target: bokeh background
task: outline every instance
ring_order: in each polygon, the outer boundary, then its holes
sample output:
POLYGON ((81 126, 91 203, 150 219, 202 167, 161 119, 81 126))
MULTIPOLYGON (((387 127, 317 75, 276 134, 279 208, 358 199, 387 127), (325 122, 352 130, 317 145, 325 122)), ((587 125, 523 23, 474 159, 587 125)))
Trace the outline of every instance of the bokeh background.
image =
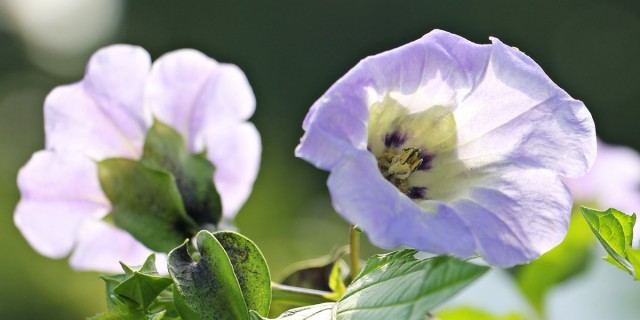
MULTIPOLYGON (((238 227, 261 247, 276 278, 293 261, 317 257, 347 242, 348 226, 333 212, 325 186, 326 174, 292 155, 302 133, 301 123, 310 105, 338 78, 364 57, 405 44, 436 28, 459 34, 475 42, 487 43, 492 35, 528 54, 544 68, 551 78, 574 97, 584 101, 594 116, 599 136, 607 142, 640 148, 640 105, 640 3, 636 0, 587 1, 583 0, 387 1, 380 0, 352 1, 276 1, 60 0, 0 0, 0 319, 81 319, 105 310, 103 284, 96 273, 74 273, 64 260, 53 260, 40 256, 31 249, 13 224, 13 211, 19 197, 15 181, 18 170, 44 144, 42 109, 45 96, 54 86, 79 80, 89 55, 99 47, 113 43, 129 43, 145 47, 154 58, 174 49, 192 47, 220 61, 234 63, 245 71, 257 97, 257 110, 252 120, 262 134, 264 151, 261 170, 251 197, 237 218, 238 227)), ((549 319, 638 319, 640 285, 615 268, 595 260, 582 275, 557 288, 549 298, 549 319)), ((452 304, 476 303, 501 312, 530 311, 504 273, 493 272, 452 304)), ((365 246, 365 255, 381 251, 371 246, 365 246)))

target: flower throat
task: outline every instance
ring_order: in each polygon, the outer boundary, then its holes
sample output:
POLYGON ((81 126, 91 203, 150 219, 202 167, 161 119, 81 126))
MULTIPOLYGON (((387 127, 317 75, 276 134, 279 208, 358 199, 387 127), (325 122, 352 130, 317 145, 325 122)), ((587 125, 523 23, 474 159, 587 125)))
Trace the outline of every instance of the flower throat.
POLYGON ((377 158, 378 168, 384 177, 398 188, 402 192, 408 195, 411 190, 407 180, 411 174, 425 161, 420 156, 421 152, 420 149, 413 147, 404 148, 398 152, 398 149, 394 147, 390 147, 385 150, 380 157, 377 158))

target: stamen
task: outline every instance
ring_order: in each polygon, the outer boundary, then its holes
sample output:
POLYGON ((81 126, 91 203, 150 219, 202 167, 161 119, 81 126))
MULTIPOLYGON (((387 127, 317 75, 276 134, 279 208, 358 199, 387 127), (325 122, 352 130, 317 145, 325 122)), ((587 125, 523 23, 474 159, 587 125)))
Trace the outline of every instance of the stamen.
POLYGON ((420 149, 412 147, 402 149, 402 153, 393 157, 389 166, 386 173, 384 173, 384 177, 393 177, 397 179, 407 179, 410 175, 413 172, 422 164, 423 160, 420 156, 420 149))
POLYGON ((424 161, 424 156, 419 148, 410 147, 399 150, 396 148, 386 148, 378 159, 378 168, 385 179, 392 183, 403 193, 407 195, 412 199, 424 199, 424 194, 427 188, 419 187, 413 187, 409 185, 408 179, 413 172, 421 168, 424 161))

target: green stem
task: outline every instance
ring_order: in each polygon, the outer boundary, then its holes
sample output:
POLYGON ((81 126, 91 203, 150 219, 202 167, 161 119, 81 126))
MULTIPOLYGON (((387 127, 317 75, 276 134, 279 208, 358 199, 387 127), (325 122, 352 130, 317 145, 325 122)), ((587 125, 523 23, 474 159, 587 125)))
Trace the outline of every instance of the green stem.
POLYGON ((304 306, 328 302, 336 302, 326 297, 332 293, 324 291, 290 286, 280 284, 272 282, 271 286, 272 290, 272 301, 282 303, 298 306, 304 306))
POLYGON ((360 241, 359 243, 360 235, 360 230, 355 225, 351 225, 350 236, 350 251, 351 273, 351 280, 355 279, 355 277, 359 274, 360 268, 360 261, 359 257, 360 241))

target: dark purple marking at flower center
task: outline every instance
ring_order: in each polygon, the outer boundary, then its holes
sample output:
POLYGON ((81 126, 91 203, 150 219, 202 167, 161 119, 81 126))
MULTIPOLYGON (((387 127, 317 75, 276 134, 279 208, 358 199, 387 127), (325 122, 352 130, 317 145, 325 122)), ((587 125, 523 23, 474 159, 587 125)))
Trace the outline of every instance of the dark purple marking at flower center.
POLYGON ((397 148, 406 142, 407 137, 406 134, 402 134, 399 130, 394 130, 394 131, 385 135, 384 140, 385 146, 388 148, 394 147, 397 148))
POLYGON ((432 162, 435 156, 436 155, 429 154, 423 151, 422 150, 419 156, 422 160, 422 163, 417 167, 417 171, 418 170, 426 171, 432 168, 432 162))
POLYGON ((425 199, 426 195, 427 187, 418 186, 414 186, 409 188, 407 195, 410 199, 425 199))

